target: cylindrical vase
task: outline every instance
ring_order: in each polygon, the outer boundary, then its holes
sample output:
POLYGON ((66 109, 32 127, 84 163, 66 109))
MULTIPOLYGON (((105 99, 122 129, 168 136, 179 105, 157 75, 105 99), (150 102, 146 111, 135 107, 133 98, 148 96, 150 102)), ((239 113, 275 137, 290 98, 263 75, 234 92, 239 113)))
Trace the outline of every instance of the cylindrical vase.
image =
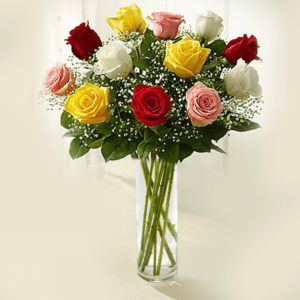
POLYGON ((137 261, 138 275, 147 281, 156 282, 162 282, 177 276, 177 164, 167 162, 153 153, 148 157, 139 159, 136 172, 136 197, 137 219, 137 261))

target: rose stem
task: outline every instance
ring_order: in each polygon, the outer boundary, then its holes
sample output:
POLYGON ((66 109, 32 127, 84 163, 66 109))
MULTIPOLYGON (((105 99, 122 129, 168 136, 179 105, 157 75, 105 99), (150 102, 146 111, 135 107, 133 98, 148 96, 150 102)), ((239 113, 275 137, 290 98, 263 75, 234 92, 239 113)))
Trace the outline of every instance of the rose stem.
POLYGON ((157 242, 156 244, 157 238, 157 232, 156 230, 154 237, 154 250, 153 265, 153 276, 155 276, 156 272, 156 262, 157 246, 157 242))
MULTIPOLYGON (((140 55, 138 47, 136 47, 137 60, 140 60, 140 55)), ((139 72, 142 73, 142 71, 139 67, 139 72)))
POLYGON ((151 162, 150 173, 149 175, 148 170, 145 169, 146 163, 144 160, 145 159, 140 159, 143 172, 146 184, 147 184, 145 202, 144 212, 143 221, 142 234, 141 245, 141 249, 139 255, 138 260, 139 261, 143 258, 140 256, 144 253, 141 250, 145 249, 144 248, 145 242, 145 232, 146 216, 148 208, 148 201, 150 194, 151 189, 150 185, 150 181, 152 173, 155 160, 155 157, 152 157, 151 162))
POLYGON ((164 225, 161 240, 161 244, 158 262, 157 273, 158 276, 160 273, 161 266, 163 253, 163 246, 165 241, 165 237, 167 224, 167 218, 169 210, 170 205, 170 201, 172 189, 174 173, 175 168, 174 170, 175 165, 173 163, 171 166, 170 178, 168 192, 167 196, 166 209, 164 219, 164 225))
POLYGON ((143 220, 142 236, 142 240, 141 243, 144 244, 145 232, 146 217, 147 213, 149 196, 150 196, 150 189, 151 189, 150 185, 153 169, 154 166, 155 156, 151 156, 151 162, 150 171, 147 176, 146 171, 147 170, 144 170, 146 163, 147 162, 143 159, 141 159, 141 163, 144 173, 145 180, 147 185, 146 192, 145 204, 143 220))
POLYGON ((138 47, 136 47, 137 60, 140 60, 140 56, 138 47))
POLYGON ((157 193, 161 179, 163 171, 163 167, 159 160, 158 159, 155 163, 155 182, 152 195, 151 206, 149 211, 148 218, 146 224, 147 225, 145 233, 146 233, 145 237, 144 244, 141 245, 141 248, 138 260, 138 264, 139 268, 141 266, 145 250, 146 242, 148 238, 151 224, 153 216, 154 209, 157 196, 157 193), (159 169, 159 165, 160 163, 160 167, 159 169))
POLYGON ((142 271, 144 271, 145 267, 148 265, 151 255, 154 240, 155 234, 156 234, 160 216, 161 208, 165 199, 166 190, 168 182, 168 166, 166 163, 164 169, 164 174, 163 179, 161 184, 161 188, 160 192, 159 197, 156 202, 155 213, 154 218, 151 229, 150 235, 148 240, 148 244, 146 250, 145 257, 143 262, 142 271))
MULTIPOLYGON (((158 200, 159 202, 158 192, 161 180, 162 180, 163 173, 164 169, 163 162, 159 160, 157 160, 155 170, 155 181, 154 188, 151 201, 151 207, 149 213, 147 222, 146 237, 145 242, 143 246, 143 257, 141 257, 141 261, 139 261, 139 267, 141 266, 143 261, 145 260, 146 250, 146 245, 148 245, 151 237, 150 234, 151 224, 153 224, 152 219, 155 219, 155 213, 157 202, 158 200)), ((152 249, 152 244, 151 247, 150 252, 152 249)))
MULTIPOLYGON (((176 262, 170 249, 168 244, 166 240, 165 241, 164 246, 167 254, 172 265, 175 266, 176 264, 176 262)), ((162 236, 162 228, 160 223, 159 222, 158 228, 160 236, 162 236)))
MULTIPOLYGON (((143 171, 145 180, 147 183, 147 193, 150 192, 150 196, 152 195, 151 188, 151 184, 149 187, 149 177, 151 180, 151 182, 153 186, 152 178, 147 175, 149 171, 145 160, 141 158, 141 164, 143 171)), ((164 245, 166 252, 168 255, 170 262, 175 266, 176 262, 168 245, 166 241, 165 241, 164 245)), ((145 233, 145 223, 146 219, 147 205, 145 205, 144 214, 143 227, 142 231, 144 235, 145 233)), ((151 159, 150 174, 152 174, 153 168, 152 164, 154 164, 155 158, 155 153, 151 153, 151 159)), ((145 245, 145 236, 143 236, 142 235, 141 249, 145 250, 143 245, 145 245)), ((158 226, 158 228, 160 236, 162 236, 162 228, 160 222, 158 226)), ((141 255, 145 252, 140 251, 138 262, 142 259, 141 255)), ((168 228, 170 224, 171 225, 173 229, 174 229, 169 220, 168 221, 168 228)), ((164 211, 162 210, 163 217, 165 217, 164 211)), ((176 236, 177 234, 175 230, 176 236)))
POLYGON ((151 231, 149 237, 144 259, 143 264, 141 271, 145 271, 144 270, 147 264, 148 265, 151 254, 154 238, 154 236, 156 233, 160 215, 161 209, 162 206, 165 199, 165 196, 169 178, 169 166, 163 160, 162 165, 162 166, 164 173, 163 179, 161 185, 160 193, 158 198, 156 202, 156 205, 154 219, 151 227, 151 231))
MULTIPOLYGON (((177 233, 175 229, 171 223, 169 219, 168 218, 168 223, 167 225, 170 232, 173 237, 174 237, 175 241, 177 241, 177 233)), ((152 185, 153 187, 153 182, 151 177, 150 179, 150 191, 149 189, 150 195, 150 199, 151 197, 152 193, 151 190, 152 185)), ((144 172, 149 172, 146 163, 144 166, 145 170, 143 169, 144 172)), ((163 208, 162 208, 161 212, 163 216, 165 216, 165 212, 163 208)), ((145 174, 145 178, 146 180, 146 176, 145 174)))

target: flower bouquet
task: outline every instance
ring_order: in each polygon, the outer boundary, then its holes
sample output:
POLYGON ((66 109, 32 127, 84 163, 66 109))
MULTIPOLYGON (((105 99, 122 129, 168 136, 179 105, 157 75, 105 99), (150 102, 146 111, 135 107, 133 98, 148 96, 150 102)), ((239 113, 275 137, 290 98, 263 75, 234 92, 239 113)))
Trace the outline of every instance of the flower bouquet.
POLYGON ((225 153, 216 143, 231 130, 242 132, 258 128, 259 125, 250 120, 259 113, 262 89, 258 82, 257 71, 248 64, 257 57, 258 44, 255 37, 245 35, 227 43, 219 37, 223 29, 222 18, 210 11, 199 15, 196 21, 195 31, 181 24, 185 22, 183 16, 165 12, 152 13, 149 19, 150 29, 146 23, 139 8, 134 4, 120 8, 115 17, 105 19, 116 33, 104 43, 88 23, 82 23, 71 31, 66 41, 70 46, 73 54, 66 64, 58 63, 46 73, 44 84, 44 97, 52 108, 56 106, 62 109, 61 124, 66 130, 65 137, 72 137, 69 151, 72 158, 76 159, 86 154, 92 149, 100 149, 105 161, 117 160, 129 155, 140 160, 137 172, 137 192, 138 274, 145 279, 151 281, 161 281, 174 277, 177 273, 177 219, 176 166, 194 152, 208 152, 212 150, 225 153))

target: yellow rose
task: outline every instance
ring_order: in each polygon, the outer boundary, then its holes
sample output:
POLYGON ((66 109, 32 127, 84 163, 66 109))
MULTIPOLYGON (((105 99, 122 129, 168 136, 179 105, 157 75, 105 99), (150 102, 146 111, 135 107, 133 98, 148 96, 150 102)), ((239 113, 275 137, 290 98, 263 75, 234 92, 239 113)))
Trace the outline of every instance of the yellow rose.
POLYGON ((86 82, 86 83, 76 90, 76 92, 68 97, 64 107, 64 109, 72 115, 82 123, 93 123, 93 124, 105 122, 109 122, 110 118, 110 113, 108 110, 109 98, 108 100, 109 88, 107 87, 99 87, 95 85, 86 82))
POLYGON ((209 54, 211 50, 206 48, 202 48, 199 42, 187 36, 177 43, 173 43, 167 42, 166 55, 165 59, 163 64, 172 72, 173 72, 181 78, 185 78, 195 76, 199 73, 209 54))
POLYGON ((123 33, 128 32, 128 33, 136 31, 138 31, 142 34, 145 30, 146 28, 146 23, 142 16, 142 14, 138 6, 134 3, 132 5, 124 7, 121 7, 117 13, 115 18, 106 18, 106 20, 113 30, 118 34, 121 32, 123 33))

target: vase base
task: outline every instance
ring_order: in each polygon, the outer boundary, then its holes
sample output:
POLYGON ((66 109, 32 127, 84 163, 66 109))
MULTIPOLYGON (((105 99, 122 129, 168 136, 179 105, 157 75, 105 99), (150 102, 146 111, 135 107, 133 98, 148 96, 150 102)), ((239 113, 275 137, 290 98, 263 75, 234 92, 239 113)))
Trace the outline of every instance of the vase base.
POLYGON ((161 275, 157 276, 158 275, 152 275, 153 273, 153 267, 147 267, 144 272, 142 272, 139 270, 137 270, 138 275, 145 280, 149 282, 158 283, 166 281, 174 278, 177 274, 177 267, 169 268, 171 267, 162 267, 161 270, 161 275))

